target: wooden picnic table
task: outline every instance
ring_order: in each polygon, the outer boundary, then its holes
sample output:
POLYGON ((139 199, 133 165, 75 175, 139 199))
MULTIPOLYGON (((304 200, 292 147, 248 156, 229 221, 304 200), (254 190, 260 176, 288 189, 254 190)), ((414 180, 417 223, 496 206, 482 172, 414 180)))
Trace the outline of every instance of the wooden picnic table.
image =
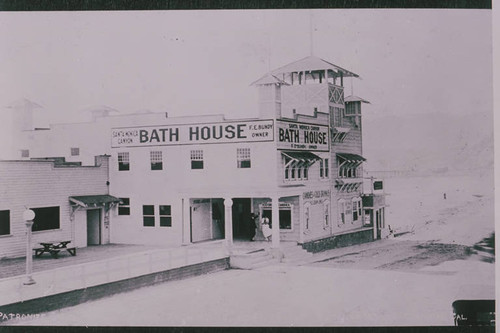
POLYGON ((76 256, 76 248, 74 247, 70 247, 66 246, 72 241, 62 241, 58 242, 40 242, 41 248, 32 248, 35 252, 35 256, 38 257, 42 255, 44 253, 50 253, 54 258, 58 258, 58 253, 63 249, 67 250, 72 256, 76 256))

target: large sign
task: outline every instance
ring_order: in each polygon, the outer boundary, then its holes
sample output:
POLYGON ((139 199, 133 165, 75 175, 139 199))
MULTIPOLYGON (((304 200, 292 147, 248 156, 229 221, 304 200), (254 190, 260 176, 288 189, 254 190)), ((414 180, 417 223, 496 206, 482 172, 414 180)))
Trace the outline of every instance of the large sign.
POLYGON ((277 148, 285 150, 295 150, 318 151, 329 151, 329 130, 327 126, 312 124, 291 122, 287 121, 276 121, 277 133, 277 148))
POLYGON ((274 141, 274 131, 273 120, 256 120, 254 121, 242 121, 196 124, 185 124, 118 128, 113 128, 111 132, 112 148, 129 147, 175 145, 203 144, 226 143, 251 142, 274 141))

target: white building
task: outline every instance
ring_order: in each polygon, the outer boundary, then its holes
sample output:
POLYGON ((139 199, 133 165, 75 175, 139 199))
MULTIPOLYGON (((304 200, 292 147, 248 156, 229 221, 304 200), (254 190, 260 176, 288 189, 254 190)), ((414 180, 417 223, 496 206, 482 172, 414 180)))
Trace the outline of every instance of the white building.
MULTIPOLYGON (((52 125, 50 129, 24 131, 16 140, 18 158, 49 157, 65 157, 67 161, 81 161, 85 164, 92 163, 93 155, 110 154, 109 194, 122 200, 110 221, 109 242, 126 243, 179 245, 216 239, 226 239, 229 245, 234 239, 249 240, 255 235, 253 216, 271 219, 273 247, 279 247, 279 241, 295 241, 312 250, 367 241, 380 237, 384 226, 384 197, 370 192, 363 207, 362 139, 361 104, 369 102, 354 96, 344 98, 344 78, 358 75, 319 58, 310 56, 270 72, 252 84, 259 89, 259 118, 228 120, 221 115, 169 118, 165 113, 150 113, 96 117, 94 122, 52 125)), ((29 117, 29 111, 18 116, 29 117)), ((259 231, 255 239, 262 239, 259 231)))

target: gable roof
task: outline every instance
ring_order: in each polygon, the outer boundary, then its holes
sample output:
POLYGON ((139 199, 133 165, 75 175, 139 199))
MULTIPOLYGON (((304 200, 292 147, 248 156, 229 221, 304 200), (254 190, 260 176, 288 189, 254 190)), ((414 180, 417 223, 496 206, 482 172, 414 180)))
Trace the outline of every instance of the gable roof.
POLYGON ((360 76, 339 66, 333 64, 318 57, 313 56, 306 57, 274 70, 269 73, 275 75, 285 73, 305 71, 322 70, 328 69, 332 70, 336 72, 342 72, 345 77, 358 77, 360 76))

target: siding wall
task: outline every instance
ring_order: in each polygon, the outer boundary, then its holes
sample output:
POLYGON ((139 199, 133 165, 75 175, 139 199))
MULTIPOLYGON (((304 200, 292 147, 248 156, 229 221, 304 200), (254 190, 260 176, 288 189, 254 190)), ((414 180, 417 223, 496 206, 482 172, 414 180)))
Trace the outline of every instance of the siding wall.
POLYGON ((0 161, 0 210, 10 210, 10 235, 0 236, 0 257, 16 257, 25 255, 26 243, 26 228, 22 217, 25 207, 32 208, 55 206, 60 206, 60 229, 34 232, 33 237, 33 244, 45 241, 74 240, 74 222, 70 222, 70 210, 69 197, 79 195, 89 195, 108 194, 108 189, 106 183, 108 179, 108 157, 99 157, 99 166, 91 167, 56 167, 52 162, 30 161, 0 161))

